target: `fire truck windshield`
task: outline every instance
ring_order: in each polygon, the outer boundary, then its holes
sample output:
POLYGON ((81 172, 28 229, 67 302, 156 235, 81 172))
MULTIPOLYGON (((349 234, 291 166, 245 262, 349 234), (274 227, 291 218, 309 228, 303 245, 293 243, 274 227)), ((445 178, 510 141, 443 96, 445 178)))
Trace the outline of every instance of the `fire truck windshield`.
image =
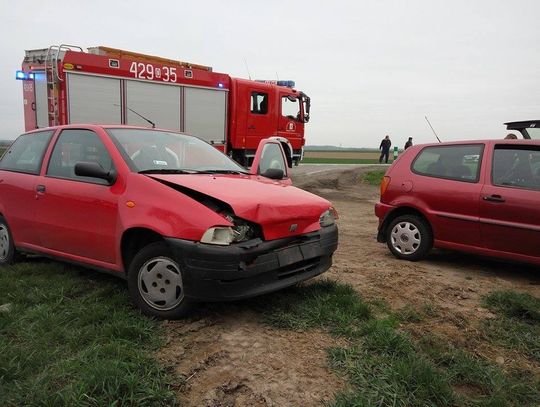
POLYGON ((235 173, 246 173, 245 169, 237 164, 215 148, 203 141, 195 137, 177 133, 147 129, 112 128, 107 131, 117 146, 126 162, 132 171, 141 172, 186 173, 212 172, 235 173))

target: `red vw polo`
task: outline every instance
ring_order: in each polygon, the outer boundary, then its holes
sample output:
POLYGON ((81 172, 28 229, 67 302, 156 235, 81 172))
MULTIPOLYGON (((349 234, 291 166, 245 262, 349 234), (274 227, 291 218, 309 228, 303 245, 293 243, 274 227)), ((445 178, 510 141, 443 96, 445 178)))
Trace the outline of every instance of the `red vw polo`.
POLYGON ((0 267, 13 263, 19 253, 36 253, 106 271, 126 278, 131 299, 145 314, 166 318, 175 318, 186 314, 192 302, 246 298, 277 290, 321 274, 329 268, 338 243, 335 211, 325 199, 291 186, 284 154, 279 140, 268 139, 261 141, 250 172, 210 145, 195 137, 163 130, 122 126, 72 125, 38 130, 21 135, 0 159, 0 267))
POLYGON ((432 247, 443 248, 532 263, 540 265, 540 141, 536 140, 476 140, 414 146, 406 150, 403 154, 387 171, 382 183, 380 200, 375 207, 375 212, 379 219, 378 241, 387 243, 391 252, 400 259, 417 260, 424 258, 432 247))

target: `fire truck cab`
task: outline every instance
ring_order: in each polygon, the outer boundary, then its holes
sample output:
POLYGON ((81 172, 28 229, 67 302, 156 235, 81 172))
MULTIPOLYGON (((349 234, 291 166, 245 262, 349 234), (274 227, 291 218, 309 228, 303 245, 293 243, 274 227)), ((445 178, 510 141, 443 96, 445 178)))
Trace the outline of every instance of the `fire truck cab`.
POLYGON ((78 46, 60 45, 43 49, 27 50, 20 70, 15 77, 23 81, 23 93, 25 124, 25 131, 57 125, 80 123, 91 124, 123 124, 164 128, 195 135, 230 155, 242 165, 249 166, 261 139, 276 136, 282 143, 290 165, 301 160, 304 143, 304 127, 309 120, 310 98, 302 92, 295 89, 293 81, 257 81, 233 78, 227 74, 214 72, 211 67, 105 47, 88 48, 87 52, 78 46))

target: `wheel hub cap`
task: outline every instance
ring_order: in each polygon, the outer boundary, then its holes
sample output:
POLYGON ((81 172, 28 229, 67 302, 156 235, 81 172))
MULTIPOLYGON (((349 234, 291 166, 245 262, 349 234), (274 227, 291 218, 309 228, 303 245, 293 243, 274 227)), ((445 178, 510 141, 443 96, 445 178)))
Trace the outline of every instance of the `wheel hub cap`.
POLYGON ((403 254, 413 254, 417 250, 420 245, 421 241, 421 237, 420 232, 417 227, 413 224, 409 222, 401 222, 394 227, 391 233, 391 243, 395 250, 403 254))
POLYGON ((9 234, 6 226, 2 224, 0 224, 0 260, 6 260, 8 256, 9 249, 10 243, 9 238, 9 234))
POLYGON ((177 263, 165 257, 158 257, 148 261, 139 269, 138 282, 139 292, 146 303, 153 308, 163 311, 170 310, 179 304, 184 299, 184 292, 181 274, 177 263))

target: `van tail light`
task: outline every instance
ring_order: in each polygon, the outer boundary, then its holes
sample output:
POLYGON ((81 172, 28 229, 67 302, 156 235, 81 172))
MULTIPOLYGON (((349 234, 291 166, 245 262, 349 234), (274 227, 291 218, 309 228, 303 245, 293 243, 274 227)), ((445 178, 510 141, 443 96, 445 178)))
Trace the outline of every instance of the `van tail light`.
POLYGON ((381 182, 380 187, 380 197, 382 201, 382 199, 390 183, 391 179, 389 176, 384 176, 381 182))

